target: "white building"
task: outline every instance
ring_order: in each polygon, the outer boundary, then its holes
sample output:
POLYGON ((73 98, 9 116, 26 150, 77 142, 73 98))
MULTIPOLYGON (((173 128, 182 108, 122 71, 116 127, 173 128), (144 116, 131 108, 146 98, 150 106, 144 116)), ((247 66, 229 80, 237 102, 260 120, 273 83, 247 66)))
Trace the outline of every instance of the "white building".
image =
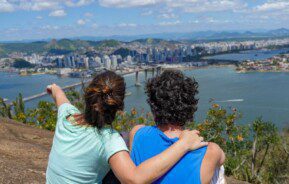
POLYGON ((108 57, 110 56, 104 55, 102 59, 104 64, 104 67, 109 70, 111 69, 111 59, 108 57))
POLYGON ((111 61, 111 69, 116 70, 117 66, 118 66, 117 57, 116 55, 113 55, 110 57, 111 61))
POLYGON ((97 56, 94 58, 94 61, 98 67, 102 66, 101 58, 97 56))
POLYGON ((89 69, 89 59, 90 58, 86 57, 84 59, 83 57, 84 64, 86 69, 89 69))
POLYGON ((61 76, 69 76, 69 75, 72 71, 72 69, 70 68, 60 68, 57 70, 57 74, 61 76))

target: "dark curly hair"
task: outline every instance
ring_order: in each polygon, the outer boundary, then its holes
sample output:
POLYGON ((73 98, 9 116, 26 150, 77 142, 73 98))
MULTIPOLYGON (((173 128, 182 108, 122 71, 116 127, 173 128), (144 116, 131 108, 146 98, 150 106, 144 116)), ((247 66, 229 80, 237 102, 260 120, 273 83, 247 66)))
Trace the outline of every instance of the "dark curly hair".
POLYGON ((105 125, 111 125, 116 115, 116 111, 123 110, 124 106, 125 89, 125 85, 124 78, 111 71, 106 71, 102 73, 97 75, 96 75, 88 86, 85 90, 84 96, 85 102, 85 108, 84 117, 86 124, 88 124, 99 129, 101 129, 105 125))
POLYGON ((148 96, 147 100, 150 106, 155 119, 157 125, 173 124, 175 125, 184 126, 186 122, 192 121, 194 117, 194 113, 197 111, 197 107, 198 99, 195 97, 198 93, 198 84, 194 78, 190 78, 185 76, 181 71, 175 70, 165 70, 161 75, 151 79, 147 82, 146 87, 146 93, 148 96))

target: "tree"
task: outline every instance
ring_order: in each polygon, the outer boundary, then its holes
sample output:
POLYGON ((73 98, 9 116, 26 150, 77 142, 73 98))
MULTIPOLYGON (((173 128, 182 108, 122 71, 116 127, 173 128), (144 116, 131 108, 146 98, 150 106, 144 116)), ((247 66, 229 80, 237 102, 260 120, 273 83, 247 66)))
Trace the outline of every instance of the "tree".
POLYGON ((22 95, 20 92, 17 98, 16 96, 16 100, 11 103, 13 103, 14 113, 15 113, 14 118, 15 119, 18 121, 25 123, 26 123, 26 117, 27 119, 25 112, 25 106, 22 95))
POLYGON ((0 116, 10 118, 8 119, 12 119, 11 106, 12 105, 7 104, 4 100, 4 99, 0 97, 0 116))

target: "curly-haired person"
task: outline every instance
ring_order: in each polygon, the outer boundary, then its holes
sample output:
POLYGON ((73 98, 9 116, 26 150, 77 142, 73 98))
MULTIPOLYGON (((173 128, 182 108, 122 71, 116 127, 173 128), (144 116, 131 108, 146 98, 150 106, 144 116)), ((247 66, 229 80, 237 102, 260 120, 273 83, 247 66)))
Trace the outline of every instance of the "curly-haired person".
POLYGON ((55 133, 47 167, 46 180, 46 184, 94 184, 101 183, 110 168, 121 183, 151 183, 160 177, 167 171, 187 152, 204 146, 205 144, 201 142, 202 138, 197 135, 195 131, 187 131, 182 133, 180 140, 161 153, 137 166, 133 163, 129 155, 127 147, 120 134, 110 127, 116 116, 116 112, 122 110, 124 106, 125 88, 124 78, 111 71, 106 71, 95 76, 86 88, 84 93, 85 109, 83 113, 70 103, 65 94, 60 87, 55 84, 49 86, 47 90, 52 96, 58 108, 58 112, 55 133))
MULTIPOLYGON (((130 134, 131 157, 135 164, 138 165, 160 153, 179 140, 179 136, 185 129, 184 127, 187 122, 191 122, 194 118, 194 114, 197 110, 198 99, 195 97, 198 93, 198 84, 194 79, 187 77, 178 70, 166 70, 161 75, 151 79, 147 82, 146 91, 148 98, 147 100, 151 108, 157 126, 143 126, 141 125, 134 127, 130 134)), ((209 143, 209 145, 188 153, 171 169, 162 177, 153 183, 160 183, 164 184, 173 183, 204 184, 211 183, 214 176, 224 162, 225 158, 224 153, 218 145, 214 143, 209 143)), ((217 177, 216 182, 220 181, 217 177)))

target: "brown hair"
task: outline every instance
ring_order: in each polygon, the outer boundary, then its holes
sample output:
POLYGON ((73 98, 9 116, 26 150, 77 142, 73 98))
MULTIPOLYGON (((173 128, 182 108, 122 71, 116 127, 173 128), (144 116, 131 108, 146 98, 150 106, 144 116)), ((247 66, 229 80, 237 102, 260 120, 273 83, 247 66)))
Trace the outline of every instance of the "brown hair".
POLYGON ((115 118, 117 110, 123 110, 124 105, 125 89, 125 85, 124 78, 111 71, 106 71, 102 73, 97 75, 96 75, 86 89, 84 95, 85 103, 85 107, 84 118, 87 124, 96 127, 100 129, 105 125, 111 125, 111 124, 115 118))

